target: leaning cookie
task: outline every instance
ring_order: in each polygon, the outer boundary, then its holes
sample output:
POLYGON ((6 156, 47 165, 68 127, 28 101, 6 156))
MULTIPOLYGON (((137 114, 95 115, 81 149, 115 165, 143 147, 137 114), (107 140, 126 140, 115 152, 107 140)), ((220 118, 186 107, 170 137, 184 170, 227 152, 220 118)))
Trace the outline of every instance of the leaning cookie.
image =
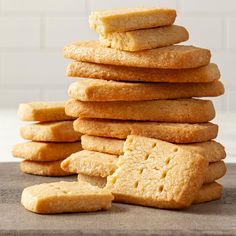
POLYGON ((117 167, 116 164, 118 159, 117 156, 103 153, 87 151, 88 150, 84 150, 73 154, 64 160, 61 164, 61 168, 66 171, 68 172, 75 173, 80 173, 88 175, 105 177, 111 174, 115 171, 117 167))
POLYGON ((110 190, 115 197, 115 201, 153 207, 169 209, 185 208, 191 205, 194 200, 196 195, 203 183, 207 169, 208 161, 198 154, 189 152, 176 145, 155 139, 138 136, 128 136, 124 145, 124 155, 119 157, 118 167, 114 173, 108 177, 106 188, 110 190))

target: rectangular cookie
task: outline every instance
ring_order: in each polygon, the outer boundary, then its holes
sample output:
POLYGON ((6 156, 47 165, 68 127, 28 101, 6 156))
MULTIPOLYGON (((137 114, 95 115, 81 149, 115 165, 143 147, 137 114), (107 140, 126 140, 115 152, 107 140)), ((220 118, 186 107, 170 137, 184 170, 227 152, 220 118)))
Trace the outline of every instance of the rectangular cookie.
MULTIPOLYGON (((116 139, 112 138, 108 138, 95 136, 86 135, 82 135, 81 139, 82 149, 98 152, 106 153, 114 155, 123 155, 123 148, 125 140, 116 139)), ((226 156, 225 150, 224 146, 219 143, 215 141, 211 140, 211 141, 197 143, 185 144, 179 144, 180 147, 187 150, 191 152, 195 152, 201 155, 210 162, 214 162, 218 163, 217 167, 221 169, 225 169, 225 167, 221 168, 224 164, 219 164, 221 160, 225 158, 226 156), (221 165, 221 167, 218 166, 221 165)))
POLYGON ((87 79, 85 80, 80 80, 71 84, 68 90, 68 95, 72 98, 82 101, 143 101, 148 100, 171 99, 187 98, 196 97, 210 97, 219 96, 224 93, 224 87, 222 83, 217 80, 213 82, 209 83, 154 83, 139 83, 123 82, 102 80, 92 79, 87 79))
POLYGON ((78 132, 74 131, 73 126, 73 121, 60 121, 56 122, 48 122, 32 124, 21 127, 20 132, 21 137, 25 139, 34 141, 55 142, 72 142, 79 141, 81 136, 82 135, 78 132))
POLYGON ((106 188, 111 191, 114 196, 116 201, 121 202, 161 208, 174 209, 187 207, 191 205, 203 183, 206 171, 207 171, 208 163, 201 155, 189 152, 176 145, 155 139, 138 136, 128 136, 124 146, 124 155, 119 157, 118 167, 114 173, 108 177, 106 188))
POLYGON ((75 60, 80 61, 102 64, 115 65, 131 67, 159 68, 166 69, 179 69, 194 68, 207 65, 210 62, 211 54, 209 50, 192 46, 176 45, 147 50, 140 51, 136 52, 128 52, 115 49, 111 48, 107 48, 100 45, 99 41, 80 41, 66 46, 64 49, 64 57, 75 60))
POLYGON ((106 177, 114 172, 116 168, 117 156, 103 153, 87 151, 88 150, 84 150, 73 154, 66 159, 61 163, 61 168, 66 171, 68 172, 75 173, 79 173, 94 176, 106 177))
POLYGON ((188 40, 189 36, 188 31, 184 27, 176 25, 154 28, 137 30, 126 32, 113 32, 105 34, 100 34, 99 39, 100 43, 104 46, 113 48, 126 51, 138 51, 157 48, 171 45, 179 43, 188 40))
POLYGON ((66 158, 72 154, 73 153, 82 150, 81 144, 80 142, 64 143, 55 143, 49 142, 51 143, 43 142, 35 142, 31 141, 33 142, 26 142, 17 144, 13 147, 12 151, 12 155, 15 157, 23 158, 27 160, 36 161, 51 161, 62 160, 66 158))
POLYGON ((215 124, 209 122, 207 123, 189 124, 185 123, 162 123, 158 122, 138 121, 129 121, 101 119, 91 119, 79 118, 73 122, 73 126, 75 130, 83 134, 85 134, 104 137, 108 137, 122 139, 126 139, 128 135, 137 135, 149 137, 158 139, 169 142, 176 143, 191 143, 202 142, 210 140, 216 138, 218 133, 218 126, 215 124))
POLYGON ((36 213, 45 214, 51 214, 69 212, 89 212, 101 210, 106 210, 111 208, 111 203, 113 199, 112 195, 109 191, 91 185, 85 182, 80 181, 78 182, 68 182, 60 181, 62 182, 45 183, 28 187, 23 190, 21 198, 21 204, 28 210, 36 213))
POLYGON ((74 77, 91 78, 108 80, 125 81, 148 82, 157 82, 180 83, 205 83, 212 82, 220 78, 220 72, 217 65, 213 63, 208 64, 208 65, 196 68, 182 69, 181 70, 167 69, 150 68, 132 67, 120 66, 100 64, 84 62, 79 62, 75 61, 77 62, 73 62, 67 66, 67 76, 74 77))
POLYGON ((149 8, 128 8, 124 9, 117 9, 101 11, 96 11, 91 13, 89 17, 89 22, 90 28, 99 33, 104 34, 110 32, 122 32, 134 30, 139 29, 159 27, 161 26, 170 25, 174 23, 176 16, 176 11, 173 9, 149 8))
POLYGON ((130 101, 96 102, 84 102, 72 99, 67 102, 65 108, 66 114, 74 117, 89 118, 112 119, 125 120, 154 121, 165 122, 188 123, 194 123, 207 122, 211 120, 215 117, 215 112, 213 104, 210 100, 189 99, 167 100, 139 101, 130 101))
POLYGON ((20 104, 19 107, 17 114, 19 119, 23 121, 41 121, 39 122, 48 121, 54 121, 69 120, 73 120, 73 118, 65 114, 65 102, 44 102, 40 101, 42 102, 33 102, 20 104))
POLYGON ((37 161, 23 160, 20 164, 20 168, 22 172, 29 174, 35 175, 46 176, 66 176, 74 174, 63 170, 60 165, 61 165, 62 160, 54 161, 37 161))

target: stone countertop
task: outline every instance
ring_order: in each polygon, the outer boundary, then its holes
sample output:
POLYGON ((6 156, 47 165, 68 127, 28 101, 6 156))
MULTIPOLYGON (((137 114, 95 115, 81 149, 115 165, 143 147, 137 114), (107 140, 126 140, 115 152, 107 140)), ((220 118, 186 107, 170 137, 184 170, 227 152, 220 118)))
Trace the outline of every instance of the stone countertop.
POLYGON ((24 209, 20 202, 21 193, 24 188, 31 185, 46 182, 52 182, 64 180, 72 181, 76 180, 76 176, 59 178, 55 177, 44 177, 28 175, 20 172, 18 163, 0 163, 0 235, 37 236, 58 235, 77 235, 142 235, 203 235, 236 235, 236 164, 227 164, 228 170, 227 175, 219 182, 225 186, 224 194, 221 200, 211 202, 203 204, 194 205, 187 209, 183 210, 164 210, 125 204, 113 204, 112 210, 93 213, 80 213, 53 215, 40 215, 32 213, 24 209))

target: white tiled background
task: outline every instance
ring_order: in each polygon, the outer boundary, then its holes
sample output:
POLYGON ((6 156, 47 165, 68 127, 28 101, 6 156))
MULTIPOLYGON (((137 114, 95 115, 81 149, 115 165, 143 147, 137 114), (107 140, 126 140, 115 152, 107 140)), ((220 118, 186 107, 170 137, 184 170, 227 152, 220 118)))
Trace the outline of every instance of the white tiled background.
POLYGON ((31 100, 59 100, 66 99, 67 95, 66 91, 68 85, 72 79, 65 78, 65 68, 68 62, 62 58, 61 50, 65 44, 78 40, 91 39, 97 38, 97 35, 90 30, 88 26, 88 16, 90 11, 108 8, 143 6, 156 6, 176 8, 178 14, 177 23, 186 26, 190 32, 190 43, 198 46, 210 48, 213 54, 212 61, 218 63, 222 73, 222 80, 225 84, 227 93, 222 97, 214 99, 218 111, 236 111, 236 80, 235 76, 236 56, 236 0, 126 0, 20 0, 0 0, 0 107, 17 107, 18 103, 31 100))
POLYGON ((21 141, 17 131, 23 124, 18 121, 15 112, 19 103, 35 100, 62 100, 67 99, 67 88, 72 79, 65 76, 65 68, 68 63, 62 56, 61 52, 64 45, 77 40, 96 39, 97 35, 88 28, 88 16, 90 11, 110 8, 144 6, 155 6, 176 8, 178 15, 176 23, 186 26, 191 34, 189 43, 202 47, 210 48, 213 54, 212 61, 218 63, 222 74, 222 80, 225 84, 226 94, 219 98, 214 99, 218 113, 215 122, 220 125, 220 130, 218 141, 225 145, 228 155, 226 161, 235 162, 236 158, 236 134, 235 129, 236 113, 227 113, 236 111, 236 80, 235 76, 236 66, 236 0, 125 0, 26 0, 0 0, 0 157, 0 161, 16 161, 11 155, 12 146, 21 141), (9 110, 3 108, 14 108, 9 110))

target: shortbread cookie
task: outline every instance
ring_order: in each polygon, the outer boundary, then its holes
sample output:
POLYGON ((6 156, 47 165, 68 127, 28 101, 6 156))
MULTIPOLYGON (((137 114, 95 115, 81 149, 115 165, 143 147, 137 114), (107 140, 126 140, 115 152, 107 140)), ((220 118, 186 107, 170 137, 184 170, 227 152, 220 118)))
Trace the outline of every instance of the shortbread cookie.
POLYGON ((96 136, 116 138, 121 139, 126 139, 128 135, 137 135, 160 139, 166 141, 174 143, 189 143, 202 142, 210 140, 216 138, 218 133, 218 125, 209 122, 207 123, 190 124, 172 123, 144 122, 142 121, 125 121, 115 120, 93 119, 85 119, 79 118, 73 122, 73 126, 75 130, 84 134, 92 135, 96 136))
POLYGON ((226 166, 224 162, 222 161, 217 161, 219 162, 210 163, 208 167, 208 168, 204 181, 204 183, 211 183, 218 179, 219 179, 225 175, 227 168, 226 170, 226 166))
POLYGON ((92 176, 87 175, 83 174, 78 174, 78 181, 83 181, 88 183, 94 186, 96 186, 100 188, 104 188, 107 182, 107 178, 106 177, 92 176))
POLYGON ((208 162, 199 154, 189 152, 176 145, 158 140, 139 136, 128 136, 124 146, 124 155, 119 157, 118 168, 112 175, 108 177, 106 188, 110 190, 114 196, 116 201, 160 208, 182 208, 190 206, 203 183, 208 164, 208 162))
MULTIPOLYGON (((85 135, 84 134, 81 138, 81 142, 82 146, 83 149, 97 152, 101 152, 110 154, 115 155, 122 155, 123 153, 123 148, 125 140, 121 140, 117 139, 101 137, 85 135)), ((195 152, 202 155, 204 158, 208 160, 208 162, 212 162, 221 163, 220 165, 216 164, 216 167, 225 172, 225 165, 220 162, 218 162, 226 157, 224 146, 219 143, 215 141, 211 140, 211 141, 197 143, 189 144, 179 144, 179 146, 191 152, 195 152)))
POLYGON ((39 161, 53 161, 65 159, 73 153, 82 150, 81 144, 80 142, 66 143, 56 143, 36 142, 24 142, 26 143, 21 143, 17 144, 13 147, 12 154, 13 156, 26 159, 26 160, 39 161))
MULTIPOLYGON (((202 203, 219 199, 220 198, 221 198, 223 187, 219 184, 215 182, 211 183, 210 183, 202 185, 202 186, 195 197, 193 204, 202 203)), ((78 181, 84 181, 94 186, 96 186, 100 188, 104 188, 106 186, 107 182, 107 178, 97 177, 85 175, 78 174, 78 181)))
POLYGON ((67 114, 74 117, 89 118, 112 119, 125 120, 154 121, 165 122, 188 123, 194 123, 207 122, 211 120, 215 117, 215 112, 213 104, 210 100, 189 99, 167 100, 139 101, 130 101, 128 102, 124 101, 102 102, 84 102, 72 99, 67 102, 65 109, 67 114))
POLYGON ((200 97, 206 97, 219 96, 224 93, 224 88, 223 84, 219 81, 215 81, 210 83, 168 83, 136 83, 120 82, 103 80, 91 79, 87 79, 85 80, 80 80, 71 84, 68 90, 68 93, 71 98, 82 101, 143 101, 148 100, 171 99, 185 98, 200 97))
POLYGON ((56 142, 74 142, 80 140, 81 134, 78 132, 74 131, 73 126, 73 122, 71 121, 59 121, 57 122, 49 122, 32 124, 25 126, 20 129, 20 133, 22 137, 23 138, 29 140, 35 141, 56 142))
POLYGON ((128 52, 115 49, 111 48, 107 48, 100 45, 98 41, 82 41, 80 42, 72 43, 64 48, 64 56, 67 58, 80 61, 97 63, 114 65, 139 67, 154 68, 176 69, 193 68, 202 66, 206 65, 210 62, 211 54, 209 50, 192 46, 176 45, 169 46, 160 48, 147 50, 136 52, 128 52))
POLYGON ((37 213, 46 214, 50 214, 68 212, 89 212, 101 210, 106 210, 111 208, 111 203, 113 199, 112 195, 109 191, 91 185, 85 182, 68 182, 60 181, 62 182, 45 183, 28 187, 23 190, 21 198, 21 202, 24 207, 28 210, 37 213))
POLYGON ((216 64, 211 63, 205 66, 194 68, 177 70, 169 69, 147 68, 130 67, 122 66, 108 65, 92 63, 82 62, 73 62, 67 66, 67 76, 75 77, 90 78, 121 81, 158 82, 183 83, 202 83, 211 82, 220 79, 220 72, 216 64))
POLYGON ((194 200, 193 203, 194 204, 202 203, 215 200, 220 199, 222 194, 223 189, 222 185, 221 185, 216 182, 212 182, 214 183, 205 184, 201 187, 199 191, 196 195, 194 200))
POLYGON ((41 162, 35 161, 23 160, 20 165, 21 171, 28 174, 38 175, 45 176, 65 176, 72 175, 72 173, 64 171, 60 166, 61 164, 61 160, 57 161, 45 161, 47 162, 39 161, 41 162))
POLYGON ((179 43, 188 40, 189 36, 188 31, 182 26, 173 25, 169 26, 162 27, 131 31, 127 32, 114 32, 105 34, 100 34, 99 40, 102 45, 109 47, 126 51, 137 51, 157 48, 171 45, 179 43))
POLYGON ((61 168, 66 171, 73 173, 79 173, 87 175, 105 177, 113 173, 116 169, 117 156, 103 153, 87 151, 88 150, 84 150, 73 154, 66 159, 61 163, 61 168))
POLYGON ((73 118, 65 114, 65 102, 30 102, 32 103, 28 103, 20 104, 18 111, 18 116, 20 120, 25 121, 41 121, 39 122, 46 121, 54 121, 69 120, 73 120, 73 118))
POLYGON ((173 24, 175 20, 176 16, 176 11, 173 9, 148 8, 127 8, 125 9, 117 9, 101 11, 96 11, 91 13, 89 17, 89 22, 90 28, 99 33, 118 32, 122 32, 134 30, 138 29, 151 28, 169 25, 173 24))
POLYGON ((123 153, 124 140, 115 139, 111 138, 100 137, 87 135, 83 135, 82 134, 81 139, 82 148, 86 150, 98 152, 111 154, 114 155, 122 155, 123 153))

